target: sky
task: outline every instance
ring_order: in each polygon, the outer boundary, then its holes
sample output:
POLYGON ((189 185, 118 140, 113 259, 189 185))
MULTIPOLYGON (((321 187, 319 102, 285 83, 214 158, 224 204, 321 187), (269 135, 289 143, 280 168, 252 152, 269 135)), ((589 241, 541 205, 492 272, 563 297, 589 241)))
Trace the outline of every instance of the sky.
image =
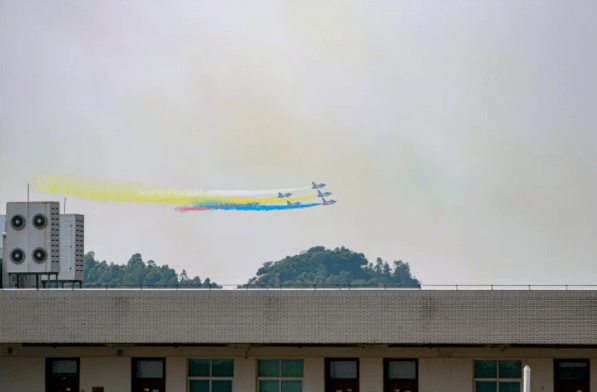
MULTIPOLYGON (((591 1, 323 1, 7 0, 0 2, 0 214, 5 213, 6 202, 27 200, 27 183, 34 183, 36 175, 61 175, 146 184, 173 190, 259 190, 308 186, 312 181, 326 183, 337 204, 289 211, 175 211, 172 205, 105 202, 67 197, 66 212, 85 214, 85 252, 94 251, 97 259, 123 265, 135 252, 148 260, 224 284, 245 283, 265 261, 276 261, 316 246, 345 247, 363 254, 370 260, 405 261, 423 284, 593 284, 597 283, 597 47, 597 5, 591 1)), ((46 193, 31 187, 31 201, 64 201, 63 196, 46 193)))

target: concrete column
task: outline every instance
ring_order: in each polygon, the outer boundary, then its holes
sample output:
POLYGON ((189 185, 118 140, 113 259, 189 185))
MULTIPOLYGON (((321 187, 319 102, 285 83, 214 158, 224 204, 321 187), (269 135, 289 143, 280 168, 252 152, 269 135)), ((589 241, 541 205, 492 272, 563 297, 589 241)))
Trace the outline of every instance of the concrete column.
POLYGON ((365 358, 359 358, 359 368, 360 390, 370 392, 383 392, 383 358, 373 358, 367 357, 365 358))
POLYGON ((235 391, 252 392, 256 392, 257 384, 256 382, 257 376, 256 359, 251 357, 247 359, 243 357, 236 357, 234 360, 234 371, 233 388, 235 391))
POLYGON ((166 391, 187 391, 187 379, 186 358, 182 357, 167 357, 165 366, 166 368, 166 391))
POLYGON ((319 357, 315 358, 303 358, 304 367, 303 390, 305 392, 323 392, 325 387, 325 363, 323 357, 319 357))
POLYGON ((131 357, 80 357, 80 385, 79 387, 81 392, 91 392, 93 387, 104 387, 104 391, 109 392, 129 392, 132 384, 131 375, 131 357))

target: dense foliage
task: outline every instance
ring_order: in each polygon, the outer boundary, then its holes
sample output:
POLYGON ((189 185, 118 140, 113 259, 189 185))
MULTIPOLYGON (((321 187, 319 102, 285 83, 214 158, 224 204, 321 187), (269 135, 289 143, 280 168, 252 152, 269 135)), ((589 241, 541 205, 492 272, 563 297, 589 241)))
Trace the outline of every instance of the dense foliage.
POLYGON ((108 264, 104 261, 100 262, 94 259, 94 252, 90 252, 85 255, 84 262, 84 287, 103 286, 109 286, 113 287, 122 286, 127 286, 136 287, 140 286, 191 287, 201 287, 222 288, 212 281, 207 277, 203 283, 199 277, 189 278, 185 270, 179 275, 167 265, 157 266, 153 260, 149 260, 146 265, 142 259, 140 254, 134 254, 126 265, 117 265, 113 263, 108 264))
POLYGON ((420 287, 420 281, 411 276, 410 266, 406 263, 401 261, 393 261, 393 268, 379 257, 374 264, 369 262, 362 253, 357 253, 343 247, 330 250, 320 247, 314 247, 295 256, 289 256, 279 261, 274 262, 270 261, 265 263, 257 272, 256 277, 250 279, 244 287, 248 286, 311 286, 315 285, 322 286, 328 285, 353 286, 387 285, 397 286, 420 287))

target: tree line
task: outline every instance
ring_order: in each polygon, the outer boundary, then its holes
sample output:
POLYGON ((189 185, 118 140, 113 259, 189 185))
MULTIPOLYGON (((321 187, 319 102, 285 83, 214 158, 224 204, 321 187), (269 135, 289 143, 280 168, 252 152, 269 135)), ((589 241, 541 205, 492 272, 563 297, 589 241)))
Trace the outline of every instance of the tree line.
POLYGON ((92 287, 96 286, 109 287, 117 287, 128 286, 132 287, 147 286, 174 287, 195 287, 222 288, 208 278, 202 282, 200 277, 189 278, 185 269, 178 275, 175 270, 166 265, 158 266, 153 260, 149 260, 146 264, 142 259, 141 254, 134 254, 130 259, 127 264, 119 265, 112 263, 109 264, 105 261, 100 262, 96 260, 94 252, 88 252, 84 258, 84 276, 83 287, 92 287))
MULTIPOLYGON (((421 282, 412 276, 409 264, 399 260, 393 262, 391 266, 380 258, 376 259, 375 263, 370 263, 363 254, 354 252, 344 247, 332 249, 327 249, 322 246, 317 246, 294 256, 288 256, 281 260, 265 262, 257 271, 255 276, 249 279, 246 284, 239 286, 244 288, 273 287, 296 287, 381 286, 420 287, 421 282)), ((167 265, 158 266, 153 260, 143 261, 141 254, 134 254, 126 264, 121 265, 95 260, 95 252, 88 252, 84 257, 84 276, 83 287, 134 287, 147 286, 170 287, 223 288, 208 278, 202 281, 198 275, 190 279, 185 269, 179 274, 167 265)))

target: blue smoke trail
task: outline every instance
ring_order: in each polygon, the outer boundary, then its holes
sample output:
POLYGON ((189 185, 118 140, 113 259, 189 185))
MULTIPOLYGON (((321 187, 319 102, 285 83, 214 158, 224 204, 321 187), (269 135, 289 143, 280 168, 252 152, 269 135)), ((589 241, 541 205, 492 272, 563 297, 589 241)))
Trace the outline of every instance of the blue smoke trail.
POLYGON ((320 205, 323 203, 315 203, 311 204, 303 204, 295 206, 281 205, 269 205, 247 206, 243 206, 225 207, 220 209, 226 210, 230 210, 253 211, 261 211, 280 210, 297 209, 311 207, 320 205))

